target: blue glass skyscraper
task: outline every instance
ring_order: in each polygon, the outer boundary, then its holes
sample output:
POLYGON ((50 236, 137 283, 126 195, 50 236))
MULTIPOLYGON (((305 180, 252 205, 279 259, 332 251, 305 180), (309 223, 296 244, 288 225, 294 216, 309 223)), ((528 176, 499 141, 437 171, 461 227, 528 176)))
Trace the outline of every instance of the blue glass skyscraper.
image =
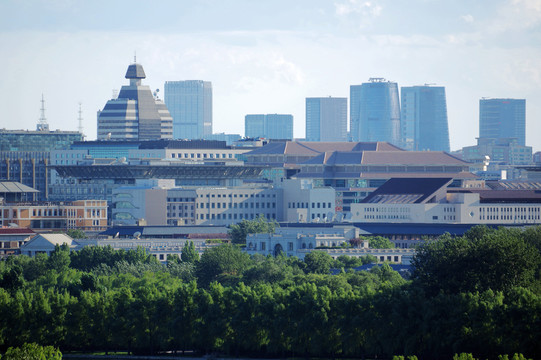
POLYGON ((405 150, 424 151, 450 151, 448 123, 446 101, 445 88, 438 86, 426 86, 401 87, 401 145, 405 150))
POLYGON ((347 98, 337 98, 327 97, 325 98, 306 98, 306 141, 347 141, 347 98))
POLYGON ((245 136, 247 137, 254 138, 261 137, 269 139, 293 139, 293 115, 287 114, 251 114, 245 116, 245 136))
POLYGON ((354 85, 350 86, 350 136, 353 141, 384 141, 389 142, 395 145, 400 145, 400 108, 397 83, 391 82, 381 78, 370 78, 368 82, 361 85, 354 85))
POLYGON ((212 87, 211 82, 198 80, 187 80, 185 81, 166 81, 164 88, 164 95, 165 103, 170 112, 173 119, 173 139, 201 139, 206 135, 212 135, 212 87))
POLYGON ((495 139, 506 138, 516 138, 519 145, 525 146, 525 130, 526 124, 525 115, 526 99, 503 99, 481 99, 479 109, 479 138, 491 138, 495 139))

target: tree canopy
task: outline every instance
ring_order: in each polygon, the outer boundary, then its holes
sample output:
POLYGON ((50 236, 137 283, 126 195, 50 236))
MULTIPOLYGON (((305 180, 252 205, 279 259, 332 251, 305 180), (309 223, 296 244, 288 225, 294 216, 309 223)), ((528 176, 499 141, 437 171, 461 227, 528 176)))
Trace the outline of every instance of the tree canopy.
POLYGON ((541 260, 539 250, 526 240, 523 231, 516 229, 503 228, 496 230, 482 226, 478 226, 473 228, 461 237, 444 236, 437 241, 426 242, 418 247, 413 263, 414 270, 412 279, 429 293, 436 294, 441 291, 452 293, 493 290, 494 291, 509 291, 512 287, 523 286, 529 286, 535 283, 541 260))
POLYGON ((246 238, 248 234, 265 233, 274 233, 277 226, 279 226, 277 222, 273 221, 269 222, 261 213, 256 219, 252 220, 243 219, 240 223, 231 225, 230 227, 229 234, 233 243, 236 244, 246 244, 246 238))

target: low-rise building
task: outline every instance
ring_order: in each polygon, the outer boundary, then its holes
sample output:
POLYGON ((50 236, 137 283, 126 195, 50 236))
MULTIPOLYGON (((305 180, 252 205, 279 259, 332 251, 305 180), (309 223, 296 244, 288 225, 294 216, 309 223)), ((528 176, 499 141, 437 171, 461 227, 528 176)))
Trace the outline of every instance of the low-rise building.
POLYGON ((0 259, 4 258, 11 255, 16 255, 20 254, 20 249, 23 244, 27 242, 37 234, 30 229, 24 228, 8 227, 6 228, 0 228, 0 259))
POLYGON ((86 231, 104 231, 107 227, 107 202, 103 200, 79 200, 71 202, 20 202, 14 203, 0 202, 0 226, 16 226, 22 228, 29 228, 37 231, 79 229, 86 231))
POLYGON ((415 253, 415 249, 402 249, 398 248, 388 249, 368 249, 369 241, 361 241, 358 247, 349 247, 349 240, 359 237, 360 232, 358 228, 350 226, 333 226, 335 227, 309 228, 277 228, 275 234, 251 234, 247 236, 247 244, 245 250, 250 255, 256 254, 276 256, 282 254, 289 256, 295 256, 302 259, 309 253, 315 250, 325 252, 335 259, 343 255, 353 257, 362 257, 367 255, 371 255, 381 262, 388 262, 404 264, 409 264, 415 253))
POLYGON ((448 188, 452 182, 451 178, 416 179, 412 178, 395 178, 387 182, 358 204, 352 204, 352 222, 377 223, 465 224, 510 225, 532 225, 541 224, 541 193, 534 188, 513 189, 509 184, 498 189, 494 183, 492 187, 457 189, 448 188))

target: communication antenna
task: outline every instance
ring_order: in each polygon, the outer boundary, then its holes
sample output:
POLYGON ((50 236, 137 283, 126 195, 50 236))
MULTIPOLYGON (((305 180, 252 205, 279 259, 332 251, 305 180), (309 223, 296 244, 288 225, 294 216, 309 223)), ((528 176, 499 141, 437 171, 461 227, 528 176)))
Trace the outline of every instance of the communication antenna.
POLYGON ((42 95, 40 112, 40 117, 38 121, 37 130, 40 131, 47 131, 50 129, 49 128, 45 115, 45 102, 43 92, 42 95))
POLYGON ((78 130, 83 136, 84 138, 83 130, 83 126, 82 109, 82 103, 80 102, 79 101, 78 119, 78 130))

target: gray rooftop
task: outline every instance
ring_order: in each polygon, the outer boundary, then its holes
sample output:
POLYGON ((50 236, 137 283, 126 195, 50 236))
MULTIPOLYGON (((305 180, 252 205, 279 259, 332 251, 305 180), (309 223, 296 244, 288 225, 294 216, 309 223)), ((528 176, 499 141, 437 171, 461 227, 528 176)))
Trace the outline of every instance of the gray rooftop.
POLYGON ((146 78, 146 76, 144 71, 142 65, 135 63, 130 65, 129 64, 125 77, 127 79, 142 79, 146 78))
POLYGON ((0 184, 0 193, 38 193, 39 191, 31 187, 25 185, 21 183, 12 181, 1 181, 0 184))

